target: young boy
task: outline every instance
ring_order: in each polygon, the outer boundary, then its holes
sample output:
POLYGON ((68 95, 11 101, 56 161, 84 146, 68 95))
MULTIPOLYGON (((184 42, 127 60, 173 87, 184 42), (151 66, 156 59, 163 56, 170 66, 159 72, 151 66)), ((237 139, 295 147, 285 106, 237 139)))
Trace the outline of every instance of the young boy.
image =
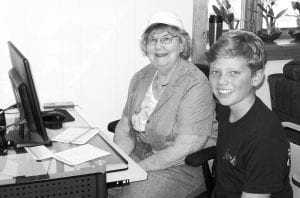
POLYGON ((214 45, 212 46, 207 54, 208 61, 210 65, 210 81, 215 96, 220 104, 217 112, 219 124, 219 128, 217 144, 216 183, 216 187, 214 195, 215 198, 233 198, 237 197, 248 198, 257 197, 288 198, 292 198, 292 192, 289 180, 289 145, 280 122, 276 117, 255 94, 255 88, 263 82, 264 76, 264 66, 266 62, 266 57, 262 40, 251 32, 239 31, 230 31, 222 35, 214 45))

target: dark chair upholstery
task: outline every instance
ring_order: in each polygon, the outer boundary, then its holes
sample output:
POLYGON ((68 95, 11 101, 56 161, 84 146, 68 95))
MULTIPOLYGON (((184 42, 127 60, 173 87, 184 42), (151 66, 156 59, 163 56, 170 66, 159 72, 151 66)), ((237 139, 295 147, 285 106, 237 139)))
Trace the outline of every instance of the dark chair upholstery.
POLYGON ((210 198, 212 194, 213 190, 215 186, 215 175, 213 169, 214 171, 214 162, 212 167, 210 169, 209 164, 209 160, 214 160, 216 157, 216 146, 210 146, 212 147, 205 148, 186 157, 185 162, 188 165, 195 167, 202 166, 203 173, 206 187, 207 188, 206 192, 203 193, 196 197, 203 198, 210 198))
POLYGON ((269 75, 268 78, 271 100, 272 111, 277 115, 281 122, 287 121, 288 122, 292 122, 300 125, 300 57, 285 64, 283 67, 282 73, 277 73, 269 75))
POLYGON ((107 130, 114 133, 115 131, 116 125, 118 124, 119 120, 117 120, 110 122, 107 126, 107 130))
MULTIPOLYGON (((210 198, 214 188, 215 184, 215 179, 213 171, 212 173, 213 168, 212 166, 212 170, 209 166, 209 160, 215 159, 216 155, 216 146, 212 146, 201 150, 190 155, 186 157, 185 162, 188 165, 195 167, 202 166, 203 173, 206 187, 207 189, 206 191, 197 196, 197 198, 210 198)), ((120 120, 116 120, 111 122, 110 122, 107 127, 108 131, 113 132, 115 132, 115 129, 119 121, 120 120)))
MULTIPOLYGON (((269 87, 271 99, 271 104, 272 110, 277 116, 281 122, 289 122, 294 123, 300 125, 300 58, 297 58, 285 64, 283 67, 282 73, 277 73, 269 75, 268 78, 269 87)), ((299 131, 296 131, 290 128, 286 127, 285 130, 288 140, 298 145, 300 144, 300 135, 299 131)))
POLYGON ((209 66, 205 64, 195 64, 199 70, 200 69, 207 77, 208 79, 209 73, 209 66))

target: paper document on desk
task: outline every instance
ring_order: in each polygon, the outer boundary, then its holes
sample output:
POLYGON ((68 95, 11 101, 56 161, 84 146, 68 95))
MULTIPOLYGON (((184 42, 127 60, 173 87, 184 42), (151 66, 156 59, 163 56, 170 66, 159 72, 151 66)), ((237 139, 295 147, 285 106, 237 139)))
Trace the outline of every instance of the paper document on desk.
POLYGON ((50 158, 52 158, 54 154, 47 148, 43 145, 39 146, 29 147, 25 147, 25 150, 29 153, 30 153, 32 157, 36 160, 44 160, 50 158))
POLYGON ((72 165, 77 165, 82 163, 88 161, 102 157, 110 154, 109 152, 102 150, 96 147, 89 144, 85 144, 87 145, 84 145, 76 147, 63 151, 59 152, 54 155, 54 158, 67 164, 72 165))
POLYGON ((104 150, 98 148, 89 144, 85 144, 87 145, 84 145, 65 150, 60 152, 54 153, 44 146, 45 145, 30 147, 25 147, 25 150, 32 155, 32 157, 36 160, 42 160, 50 158, 54 158, 69 165, 77 165, 82 163, 88 161, 102 157, 110 154, 110 153, 104 150))
POLYGON ((99 133, 99 129, 94 128, 78 127, 69 127, 64 131, 56 136, 52 138, 52 141, 64 142, 67 143, 80 144, 84 144, 97 134, 99 133))

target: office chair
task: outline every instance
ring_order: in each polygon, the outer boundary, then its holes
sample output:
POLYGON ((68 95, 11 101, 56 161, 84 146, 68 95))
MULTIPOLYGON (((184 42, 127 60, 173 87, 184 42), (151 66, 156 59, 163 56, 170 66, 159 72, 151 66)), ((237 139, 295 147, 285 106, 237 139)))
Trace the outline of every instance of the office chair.
POLYGON ((268 81, 271 99, 272 110, 277 116, 282 123, 283 127, 284 127, 287 138, 290 143, 291 153, 291 165, 290 174, 291 182, 293 190, 294 198, 300 197, 300 58, 297 58, 289 62, 284 65, 282 73, 278 73, 272 74, 268 76, 268 81))
POLYGON ((290 178, 293 191, 293 197, 296 198, 300 197, 300 143, 299 145, 300 139, 295 138, 295 136, 291 136, 295 133, 296 133, 300 134, 300 125, 290 122, 282 122, 282 125, 287 133, 287 137, 290 143, 291 153, 291 161, 290 178))
MULTIPOLYGON (((185 162, 186 164, 191 166, 196 167, 202 166, 203 173, 206 187, 207 190, 196 197, 197 198, 210 198, 212 194, 215 184, 215 177, 213 170, 213 166, 211 169, 208 162, 216 158, 216 146, 210 146, 212 147, 205 148, 186 157, 185 162)), ((115 131, 116 126, 120 120, 116 120, 111 122, 107 125, 107 130, 114 133, 115 131)))
POLYGON ((295 59, 289 62, 284 65, 282 73, 278 73, 272 74, 268 76, 268 81, 271 99, 272 110, 278 117, 282 122, 287 121, 295 123, 300 124, 300 57, 297 59, 295 59))

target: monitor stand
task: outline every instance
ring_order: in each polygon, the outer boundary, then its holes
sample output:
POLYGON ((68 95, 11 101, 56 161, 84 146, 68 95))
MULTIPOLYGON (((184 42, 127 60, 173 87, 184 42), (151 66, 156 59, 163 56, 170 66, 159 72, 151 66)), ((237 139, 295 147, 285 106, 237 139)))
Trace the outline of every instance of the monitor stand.
POLYGON ((40 135, 36 132, 28 131, 27 126, 25 130, 24 127, 20 126, 19 125, 19 129, 15 129, 8 132, 10 133, 6 134, 6 140, 12 142, 13 147, 17 149, 20 148, 29 147, 27 146, 47 145, 51 146, 51 141, 50 139, 44 140, 41 135, 40 135), (24 130, 26 131, 24 134, 24 130))

